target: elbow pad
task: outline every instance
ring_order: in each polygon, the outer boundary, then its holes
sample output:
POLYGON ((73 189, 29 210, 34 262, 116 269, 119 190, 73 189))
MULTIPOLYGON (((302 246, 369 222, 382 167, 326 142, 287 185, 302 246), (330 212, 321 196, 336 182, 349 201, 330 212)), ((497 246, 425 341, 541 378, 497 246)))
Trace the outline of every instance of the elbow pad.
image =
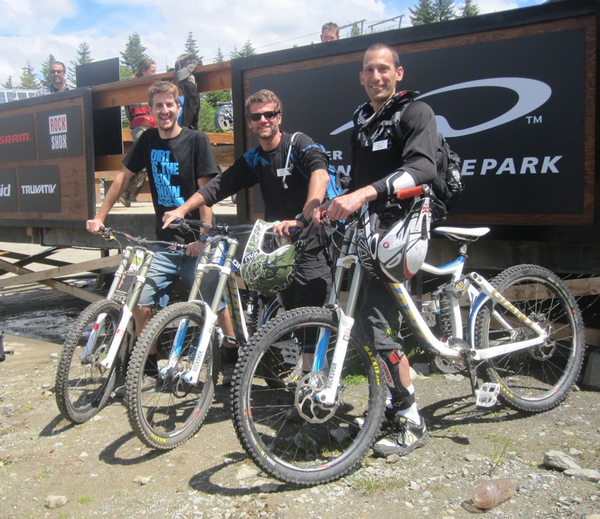
POLYGON ((409 189, 417 186, 412 176, 406 171, 399 170, 387 176, 385 180, 387 195, 391 196, 399 190, 409 189))

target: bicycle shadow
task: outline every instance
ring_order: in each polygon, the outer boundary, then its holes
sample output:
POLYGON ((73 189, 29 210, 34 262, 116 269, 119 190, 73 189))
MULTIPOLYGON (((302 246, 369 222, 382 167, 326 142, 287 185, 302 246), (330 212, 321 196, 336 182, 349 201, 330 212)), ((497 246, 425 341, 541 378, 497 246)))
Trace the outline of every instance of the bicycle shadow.
POLYGON ((164 454, 164 451, 152 449, 141 444, 133 431, 129 431, 106 446, 99 454, 98 459, 106 464, 114 466, 131 466, 144 463, 152 460, 164 454))
POLYGON ((277 481, 267 475, 253 463, 251 465, 245 463, 249 458, 245 453, 233 452, 226 455, 227 459, 221 463, 198 473, 191 477, 188 484, 190 488, 196 491, 208 494, 234 497, 268 493, 279 493, 297 489, 295 486, 277 481), (253 480, 251 484, 246 484, 249 480, 253 480), (215 481, 219 476, 222 481, 215 481))
POLYGON ((77 424, 74 424, 63 417, 63 416, 59 414, 54 418, 40 431, 39 436, 42 437, 49 437, 58 435, 63 433, 76 427, 77 424))
POLYGON ((476 407, 473 395, 469 394, 447 398, 419 408, 419 413, 425 418, 430 435, 440 438, 445 438, 462 445, 470 444, 469 439, 463 436, 444 434, 445 431, 450 431, 457 426, 464 425, 480 425, 514 421, 529 418, 528 414, 519 412, 501 404, 497 404, 491 408, 476 407))

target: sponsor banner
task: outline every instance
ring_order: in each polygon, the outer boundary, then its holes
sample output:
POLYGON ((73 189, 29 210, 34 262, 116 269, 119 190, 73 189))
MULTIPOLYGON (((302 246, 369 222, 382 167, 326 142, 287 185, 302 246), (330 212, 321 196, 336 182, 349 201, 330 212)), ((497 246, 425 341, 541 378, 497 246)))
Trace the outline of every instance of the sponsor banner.
MULTIPOLYGON (((397 88, 420 91, 422 100, 434 108, 439 129, 463 161, 462 172, 466 188, 457 207, 452 210, 452 214, 580 215, 584 213, 584 172, 586 55, 584 27, 560 31, 466 44, 402 54, 402 47, 398 46, 404 77, 397 88)), ((327 148, 333 165, 342 173, 350 173, 350 148, 351 120, 354 110, 368 99, 358 77, 363 62, 339 63, 327 58, 322 67, 317 59, 314 67, 287 71, 275 70, 250 77, 247 95, 264 88, 274 91, 283 101, 283 131, 304 131, 327 148)))
POLYGON ((38 151, 40 159, 49 159, 81 156, 83 153, 81 110, 81 106, 70 106, 72 107, 57 108, 52 110, 39 112, 36 116, 36 125, 38 140, 38 151))
POLYGON ((0 118, 0 163, 18 161, 33 160, 36 158, 35 149, 33 114, 24 114, 0 118))
POLYGON ((14 212, 18 211, 17 193, 16 170, 13 168, 0 169, 0 212, 14 212))
POLYGON ((20 212, 51 213, 60 213, 61 209, 60 188, 60 177, 58 165, 49 165, 45 166, 36 166, 19 168, 18 175, 19 185, 18 192, 20 208, 20 212))

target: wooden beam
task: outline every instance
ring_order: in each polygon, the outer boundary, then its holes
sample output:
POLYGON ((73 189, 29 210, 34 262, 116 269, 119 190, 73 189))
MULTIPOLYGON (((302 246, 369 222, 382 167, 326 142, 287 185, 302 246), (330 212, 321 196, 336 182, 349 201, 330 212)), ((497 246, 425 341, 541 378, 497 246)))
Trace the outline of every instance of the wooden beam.
POLYGON ((117 266, 121 260, 121 254, 95 260, 91 260, 58 268, 47 269, 37 272, 33 272, 27 269, 17 267, 11 263, 0 259, 0 267, 9 272, 19 274, 18 276, 0 280, 0 288, 37 282, 54 278, 86 272, 91 272, 100 269, 110 267, 117 266))
MULTIPOLYGON (((92 104, 94 110, 132 104, 146 101, 148 89, 152 83, 158 80, 174 81, 173 73, 169 72, 152 76, 147 76, 124 81, 115 82, 92 87, 92 104)), ((229 61, 197 67, 194 73, 198 92, 208 92, 231 88, 231 66, 229 61)))

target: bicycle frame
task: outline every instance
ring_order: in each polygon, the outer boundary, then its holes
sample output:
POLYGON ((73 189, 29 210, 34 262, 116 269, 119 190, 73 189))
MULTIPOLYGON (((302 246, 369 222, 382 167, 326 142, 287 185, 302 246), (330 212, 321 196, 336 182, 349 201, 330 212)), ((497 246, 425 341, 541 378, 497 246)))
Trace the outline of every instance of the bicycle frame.
MULTIPOLYGON (((132 268, 135 272, 134 280, 126 295, 121 314, 117 330, 111 343, 106 357, 101 363, 102 367, 108 370, 112 368, 112 366, 121 346, 122 341, 132 320, 133 314, 133 308, 137 305, 143 286, 145 283, 148 270, 154 258, 154 252, 139 246, 132 246, 125 249, 130 253, 126 256, 124 250, 123 259, 120 265, 113 281, 113 285, 116 285, 115 290, 111 295, 113 297, 121 282, 126 274, 128 268, 132 268), (141 265, 135 265, 140 255, 141 255, 141 265)), ((93 344, 90 336, 84 352, 93 344)), ((101 323, 96 323, 93 334, 103 324, 101 323)))
MULTIPOLYGON (((475 361, 482 361, 541 344, 548 338, 548 332, 532 321, 503 297, 490 283, 477 273, 473 273, 463 276, 463 271, 466 258, 466 243, 460 247, 457 259, 446 265, 437 267, 425 262, 421 268, 423 272, 450 277, 450 284, 457 289, 457 293, 467 293, 470 304, 466 341, 463 338, 463 325, 459 297, 450 297, 451 311, 452 336, 444 341, 438 339, 432 332, 412 298, 405 284, 391 283, 387 285, 391 294, 409 325, 422 345, 439 355, 450 359, 463 360, 466 356, 475 361), (503 306, 521 322, 535 332, 535 336, 526 340, 517 340, 508 344, 481 349, 477 349, 475 342, 475 325, 479 311, 490 300, 503 306)), ((334 405, 339 385, 339 381, 354 321, 353 317, 358 299, 360 286, 364 272, 356 253, 356 222, 346 229, 341 255, 336 264, 335 282, 328 306, 335 310, 339 321, 339 331, 325 389, 317 395, 317 400, 324 405, 334 405), (344 272, 353 265, 355 270, 349 290, 348 301, 345 312, 337 301, 344 272)), ((320 371, 323 367, 330 333, 322 329, 317 342, 313 371, 320 371)), ((448 236, 461 237, 466 242, 487 233, 488 229, 469 230, 448 227, 436 229, 440 233, 448 236)), ((509 332, 514 328, 496 312, 492 312, 498 323, 509 332)))
MULTIPOLYGON (((184 245, 160 241, 150 241, 143 238, 135 238, 126 233, 112 229, 104 229, 103 234, 108 239, 112 239, 115 235, 119 235, 137 243, 125 247, 122 253, 122 259, 116 270, 106 298, 122 303, 122 309, 118 326, 105 358, 101 362, 101 367, 107 370, 111 369, 118 354, 124 337, 131 324, 134 308, 138 303, 148 270, 156 254, 146 246, 157 244, 172 247, 174 251, 186 249, 184 245), (128 277, 133 277, 130 286, 122 287, 128 277)), ((101 314, 98 318, 90 334, 83 352, 79 357, 83 362, 93 350, 98 334, 103 330, 105 314, 101 314)))
MULTIPOLYGON (((205 356, 217 323, 217 313, 224 293, 234 329, 235 339, 242 345, 246 345, 249 339, 249 334, 239 289, 235 275, 240 269, 240 263, 235 257, 239 243, 235 237, 217 234, 206 241, 204 250, 197 264, 195 281, 190 293, 188 300, 204 308, 205 317, 191 370, 183 375, 185 382, 192 384, 197 384, 205 356), (198 298, 203 277, 208 272, 215 270, 219 272, 219 280, 211 304, 198 298)), ((167 365, 161 371, 162 377, 175 366, 180 353, 189 321, 185 320, 179 324, 167 365)), ((260 324, 266 321, 280 306, 275 300, 263 310, 259 320, 260 324)))

